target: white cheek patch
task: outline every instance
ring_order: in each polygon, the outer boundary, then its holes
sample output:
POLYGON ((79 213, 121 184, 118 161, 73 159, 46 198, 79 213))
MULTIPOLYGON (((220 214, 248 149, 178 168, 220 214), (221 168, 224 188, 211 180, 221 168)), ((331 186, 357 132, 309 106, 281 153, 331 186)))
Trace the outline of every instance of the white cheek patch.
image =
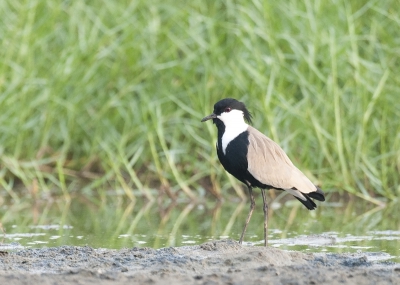
POLYGON ((225 127, 225 131, 222 137, 222 149, 224 154, 226 154, 226 149, 229 143, 239 135, 248 129, 248 124, 245 123, 243 116, 243 112, 239 110, 233 110, 229 112, 225 112, 218 116, 219 119, 224 122, 225 127))

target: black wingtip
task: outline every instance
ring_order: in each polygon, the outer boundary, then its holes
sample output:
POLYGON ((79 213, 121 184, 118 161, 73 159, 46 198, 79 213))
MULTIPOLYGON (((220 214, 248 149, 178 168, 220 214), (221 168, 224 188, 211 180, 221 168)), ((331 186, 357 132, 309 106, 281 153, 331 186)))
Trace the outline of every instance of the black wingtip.
POLYGON ((321 188, 320 188, 317 186, 316 185, 317 191, 313 192, 307 194, 308 196, 319 201, 325 201, 325 196, 323 195, 325 195, 321 188))

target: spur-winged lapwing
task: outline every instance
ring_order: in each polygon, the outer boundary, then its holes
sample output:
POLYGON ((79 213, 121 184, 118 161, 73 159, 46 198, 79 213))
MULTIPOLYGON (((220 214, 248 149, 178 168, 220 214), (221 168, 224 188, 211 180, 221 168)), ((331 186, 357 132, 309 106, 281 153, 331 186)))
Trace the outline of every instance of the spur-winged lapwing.
POLYGON ((213 113, 202 119, 202 122, 212 119, 218 130, 218 140, 216 146, 218 158, 225 169, 248 187, 251 202, 250 211, 246 220, 239 242, 242 243, 245 232, 253 212, 255 204, 252 188, 257 187, 261 189, 264 207, 264 245, 267 246, 268 208, 265 190, 270 189, 284 190, 290 193, 302 203, 308 210, 314 210, 317 206, 311 198, 321 201, 325 200, 324 194, 320 188, 312 183, 291 161, 279 145, 253 127, 246 123, 251 123, 251 115, 243 103, 231 98, 227 98, 220 101, 215 104, 213 113))

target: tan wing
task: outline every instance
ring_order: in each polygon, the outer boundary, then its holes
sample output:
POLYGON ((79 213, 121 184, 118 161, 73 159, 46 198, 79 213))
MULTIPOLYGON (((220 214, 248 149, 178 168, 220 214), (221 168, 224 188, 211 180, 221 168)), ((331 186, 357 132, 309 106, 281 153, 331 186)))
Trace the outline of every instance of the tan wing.
POLYGON ((248 161, 248 171, 258 180, 264 184, 283 189, 291 193, 291 194, 304 200, 307 199, 299 192, 306 193, 315 192, 317 189, 315 185, 296 167, 293 164, 289 158, 279 145, 253 127, 249 126, 248 128, 249 136, 248 161), (294 191, 292 188, 298 189, 294 191))

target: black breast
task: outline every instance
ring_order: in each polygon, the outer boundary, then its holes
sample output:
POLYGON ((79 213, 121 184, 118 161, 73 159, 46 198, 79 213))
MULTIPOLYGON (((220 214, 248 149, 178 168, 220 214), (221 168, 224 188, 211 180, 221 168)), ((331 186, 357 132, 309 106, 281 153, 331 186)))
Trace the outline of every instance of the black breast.
POLYGON ((248 168, 247 155, 249 142, 248 137, 248 132, 246 131, 239 135, 234 139, 230 142, 226 148, 226 152, 224 155, 222 148, 222 135, 218 137, 218 142, 217 151, 218 157, 221 163, 225 169, 227 171, 235 177, 242 182, 246 184, 246 179, 248 182, 248 168))

